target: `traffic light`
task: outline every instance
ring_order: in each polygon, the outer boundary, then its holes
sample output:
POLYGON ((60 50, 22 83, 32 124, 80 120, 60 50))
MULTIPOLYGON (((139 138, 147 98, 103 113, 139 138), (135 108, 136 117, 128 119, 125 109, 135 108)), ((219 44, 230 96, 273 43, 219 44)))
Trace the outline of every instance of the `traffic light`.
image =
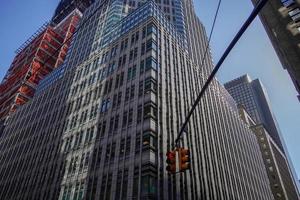
POLYGON ((168 172, 173 174, 176 173, 176 151, 168 151, 166 154, 167 158, 166 163, 167 161, 167 165, 166 169, 168 172))
POLYGON ((180 172, 190 169, 190 153, 189 149, 179 148, 179 170, 180 172))

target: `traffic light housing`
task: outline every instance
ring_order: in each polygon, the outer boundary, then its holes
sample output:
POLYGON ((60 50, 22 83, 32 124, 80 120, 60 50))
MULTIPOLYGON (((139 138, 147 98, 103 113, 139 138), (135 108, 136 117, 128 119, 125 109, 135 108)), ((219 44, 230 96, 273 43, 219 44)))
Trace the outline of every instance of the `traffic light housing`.
POLYGON ((174 151, 168 151, 166 154, 167 158, 166 163, 167 161, 167 165, 166 169, 168 172, 173 174, 176 173, 176 150, 174 151))
POLYGON ((190 153, 189 149, 179 148, 179 170, 180 172, 190 169, 190 153))

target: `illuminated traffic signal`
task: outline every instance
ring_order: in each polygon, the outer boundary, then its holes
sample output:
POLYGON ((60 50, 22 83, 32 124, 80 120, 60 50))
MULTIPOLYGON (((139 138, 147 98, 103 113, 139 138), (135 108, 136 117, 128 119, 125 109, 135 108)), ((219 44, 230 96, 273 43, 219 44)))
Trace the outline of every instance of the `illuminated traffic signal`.
POLYGON ((166 154, 167 158, 166 163, 167 161, 167 165, 166 170, 170 173, 174 173, 172 174, 176 173, 176 151, 168 151, 166 154))
POLYGON ((189 149, 179 148, 179 169, 181 172, 186 170, 190 169, 190 153, 189 149))

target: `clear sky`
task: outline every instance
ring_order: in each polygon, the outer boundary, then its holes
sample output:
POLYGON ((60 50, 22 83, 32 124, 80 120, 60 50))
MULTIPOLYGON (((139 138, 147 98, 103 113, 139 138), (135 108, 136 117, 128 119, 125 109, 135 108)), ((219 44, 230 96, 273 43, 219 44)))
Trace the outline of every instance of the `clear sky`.
MULTIPOLYGON (((223 83, 247 73, 254 79, 259 78, 263 83, 266 88, 270 98, 273 110, 275 114, 299 178, 300 174, 300 134, 299 130, 300 118, 300 103, 296 97, 296 91, 286 71, 284 71, 261 24, 259 20, 257 19, 243 37, 227 59, 221 69, 218 75, 218 79, 223 83)), ((50 19, 59 0, 2 0, 0 8, 0 79, 1 81, 13 59, 15 50, 24 42, 46 21, 50 19)), ((243 22, 251 11, 253 7, 249 0, 227 0, 222 3, 220 13, 212 40, 211 47, 215 63, 217 61, 243 22)), ((213 16, 217 4, 217 0, 194 0, 197 13, 209 32, 211 25, 213 16)))
MULTIPOLYGON (((259 19, 257 18, 228 57, 218 74, 218 79, 224 83, 247 73, 254 79, 259 78, 263 83, 267 91, 270 98, 272 108, 278 122, 295 169, 300 178, 300 133, 299 129, 300 119, 300 103, 297 99, 296 95, 297 93, 287 72, 283 69, 281 64, 259 19)), ((216 63, 233 37, 252 10, 253 6, 250 0, 225 0, 221 5, 219 16, 211 43, 211 48, 214 60, 216 63)), ((209 33, 211 28, 213 17, 218 1, 219 0, 194 0, 197 13, 209 33)))

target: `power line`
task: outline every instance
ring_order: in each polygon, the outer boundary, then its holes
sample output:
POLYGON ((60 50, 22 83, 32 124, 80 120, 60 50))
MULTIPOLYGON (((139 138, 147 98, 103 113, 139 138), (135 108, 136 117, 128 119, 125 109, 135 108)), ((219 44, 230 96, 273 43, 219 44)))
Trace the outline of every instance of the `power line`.
POLYGON ((219 11, 222 0, 219 0, 216 11, 214 17, 211 30, 209 36, 208 42, 206 46, 204 54, 202 60, 201 59, 200 70, 203 67, 204 63, 204 62, 206 58, 210 43, 214 30, 215 26, 219 11))
POLYGON ((182 134, 183 134, 186 127, 194 111, 198 105, 201 99, 209 85, 227 57, 231 51, 237 43, 241 37, 253 21, 258 14, 268 1, 269 0, 260 0, 251 13, 231 42, 225 51, 220 59, 211 73, 208 78, 200 92, 190 110, 181 128, 176 140, 175 141, 175 148, 176 148, 180 139, 182 134))
MULTIPOLYGON (((202 66, 203 68, 204 62, 206 58, 210 43, 214 30, 216 22, 216 21, 218 17, 219 12, 222 1, 223 0, 219 0, 218 3, 214 16, 213 21, 210 32, 209 37, 207 44, 205 48, 205 51, 201 61, 200 68, 201 70, 202 66)), ((180 136, 178 136, 178 138, 174 141, 177 141, 180 136)), ((176 145, 176 142, 175 143, 176 145)))

